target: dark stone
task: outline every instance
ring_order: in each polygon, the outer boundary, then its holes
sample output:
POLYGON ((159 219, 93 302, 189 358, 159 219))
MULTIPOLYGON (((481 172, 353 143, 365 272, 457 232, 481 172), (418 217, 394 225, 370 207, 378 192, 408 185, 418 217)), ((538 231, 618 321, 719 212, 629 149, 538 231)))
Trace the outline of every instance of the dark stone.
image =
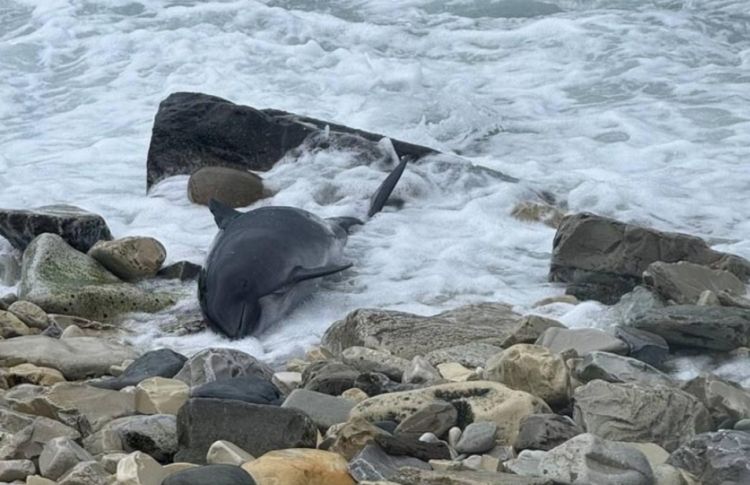
POLYGON ((260 456, 269 451, 290 448, 315 448, 317 439, 317 427, 309 417, 300 411, 281 407, 251 404, 240 401, 202 398, 191 398, 181 407, 177 417, 178 451, 174 461, 204 464, 209 447, 217 440, 228 440, 254 456, 260 456))
POLYGON ((750 345, 750 310, 734 307, 705 306, 689 305, 678 305, 651 310, 633 322, 634 327, 660 335, 672 346, 719 350, 732 350, 736 348, 750 345))
POLYGON ((372 423, 377 427, 382 430, 388 433, 393 434, 398 426, 397 422, 389 420, 379 421, 372 423))
POLYGON ((349 463, 349 473, 357 482, 389 480, 398 474, 400 468, 405 467, 409 467, 427 470, 431 470, 432 467, 427 463, 416 458, 399 456, 399 457, 389 455, 382 450, 378 445, 372 444, 368 444, 365 448, 356 455, 349 463))
POLYGON ((626 343, 629 348, 629 356, 656 367, 661 366, 669 355, 669 346, 666 340, 657 334, 631 327, 621 326, 615 327, 615 336, 626 343))
POLYGON ((730 271, 744 281, 750 276, 750 262, 740 257, 712 250, 702 239, 684 234, 663 232, 626 223, 588 213, 567 215, 558 228, 553 243, 553 251, 549 276, 550 281, 565 282, 571 284, 567 292, 581 299, 595 299, 612 305, 623 295, 642 282, 642 276, 648 265, 656 261, 671 262, 685 261, 730 271))
POLYGON ((88 384, 101 388, 117 390, 130 386, 134 386, 146 379, 153 377, 173 378, 180 370, 188 359, 184 356, 166 348, 153 351, 149 351, 138 358, 124 370, 121 375, 113 379, 98 381, 93 381, 88 384))
POLYGON ((355 381, 359 374, 357 370, 347 365, 337 361, 321 361, 313 363, 306 367, 302 374, 302 387, 309 390, 337 396, 342 394, 345 391, 355 386, 355 381))
POLYGON ((231 465, 207 465, 199 467, 183 470, 169 476, 162 481, 162 485, 204 485, 208 484, 215 485, 256 485, 256 483, 250 475, 240 467, 231 465))
POLYGON ((237 400, 253 404, 276 405, 280 405, 283 400, 281 391, 272 383, 260 377, 254 376, 239 377, 210 382, 193 388, 190 395, 194 398, 211 398, 229 400, 237 400))
POLYGON ((58 235, 74 248, 84 253, 99 240, 111 240, 112 236, 106 223, 102 217, 74 206, 59 205, 41 207, 31 210, 0 210, 0 234, 4 237, 16 248, 23 251, 34 238, 43 233, 52 233, 58 235))
POLYGON ((430 432, 439 437, 445 433, 452 427, 456 425, 458 413, 455 407, 451 404, 445 401, 435 401, 421 408, 415 413, 408 417, 399 424, 395 432, 400 434, 419 438, 422 434, 430 432))
POLYGON ((368 372, 358 375, 354 382, 354 386, 364 391, 370 397, 388 393, 410 390, 422 387, 424 385, 410 384, 404 384, 392 381, 384 374, 377 372, 368 372))
POLYGON ((451 458, 450 451, 446 442, 422 442, 413 437, 399 436, 394 436, 390 434, 379 434, 374 437, 376 442, 383 451, 392 456, 407 456, 416 458, 424 461, 428 461, 434 459, 443 460, 447 460, 451 458))
POLYGON ((63 330, 56 322, 50 321, 46 329, 42 331, 41 335, 47 336, 47 337, 59 339, 61 337, 63 330))
POLYGON ((534 450, 550 450, 578 435, 585 431, 569 417, 555 414, 534 414, 525 417, 520 421, 519 432, 513 445, 517 453, 527 449, 534 450))
POLYGON ((750 433, 740 431, 722 430, 717 432, 699 434, 672 453, 667 461, 670 465, 684 469, 695 475, 700 483, 706 485, 737 485, 750 483, 750 433))
POLYGON ((294 408, 304 412, 312 419, 323 433, 330 427, 336 424, 343 423, 347 421, 350 412, 355 403, 342 397, 334 396, 304 389, 294 389, 284 401, 282 407, 294 408))
POLYGON ((185 281, 196 280, 202 268, 200 265, 187 261, 180 261, 164 267, 157 273, 157 277, 168 279, 178 279, 181 281, 185 281))
MULTIPOLYGON (((221 98, 204 94, 179 92, 172 94, 160 103, 153 127, 147 162, 147 185, 149 189, 155 183, 169 176, 181 174, 190 174, 203 167, 220 166, 244 170, 267 171, 289 150, 297 147, 311 135, 329 126, 332 133, 350 133, 371 141, 379 141, 383 136, 327 122, 272 109, 258 110, 250 107, 237 105, 221 98)), ((437 152, 432 149, 392 139, 397 155, 417 158, 437 152)))
POLYGON ((170 463, 177 449, 176 419, 174 415, 157 414, 153 415, 146 415, 130 416, 114 420, 106 425, 105 429, 113 431, 117 433, 126 452, 141 451, 151 456, 161 463, 170 463))

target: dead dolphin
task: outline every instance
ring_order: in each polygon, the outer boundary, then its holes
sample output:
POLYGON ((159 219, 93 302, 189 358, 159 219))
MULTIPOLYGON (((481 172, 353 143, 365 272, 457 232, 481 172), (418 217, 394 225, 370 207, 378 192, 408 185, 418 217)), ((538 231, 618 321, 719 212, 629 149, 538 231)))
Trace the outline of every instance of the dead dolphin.
MULTIPOLYGON (((302 209, 282 206, 263 207, 244 213, 235 210, 215 200, 211 200, 209 207, 220 230, 209 253, 198 282, 198 293, 201 310, 210 328, 233 339, 237 339, 262 332, 295 306, 311 289, 311 284, 315 279, 345 270, 352 265, 341 260, 349 228, 363 222, 351 217, 324 219, 302 209)), ((404 170, 408 158, 403 158, 372 197, 368 218, 383 208, 404 170)))

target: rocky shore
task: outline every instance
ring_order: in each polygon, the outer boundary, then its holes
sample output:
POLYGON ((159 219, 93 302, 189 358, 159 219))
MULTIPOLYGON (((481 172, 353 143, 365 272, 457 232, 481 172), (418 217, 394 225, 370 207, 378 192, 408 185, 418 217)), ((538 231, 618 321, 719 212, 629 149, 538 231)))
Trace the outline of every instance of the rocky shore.
MULTIPOLYGON (((123 343, 116 318, 133 311, 152 312, 172 306, 175 296, 148 286, 155 278, 192 279, 199 268, 184 261, 165 268, 166 250, 157 240, 141 236, 114 240, 103 218, 74 207, 60 206, 21 211, 0 211, 0 233, 24 256, 16 266, 7 260, 0 265, 0 280, 19 278, 18 293, 0 298, 0 483, 80 485, 306 485, 394 484, 475 485, 508 484, 726 485, 750 483, 750 389, 708 373, 684 382, 671 373, 675 357, 700 354, 719 364, 728 359, 750 359, 750 300, 746 297, 750 262, 738 256, 715 251, 700 238, 637 226, 587 213, 566 215, 542 198, 517 206, 514 217, 555 227, 549 279, 560 283, 566 294, 539 302, 536 307, 594 299, 613 306, 620 320, 608 329, 572 328, 538 314, 521 315, 505 302, 476 303, 429 316, 372 308, 357 309, 330 325, 318 347, 276 369, 234 348, 208 348, 188 357, 165 348, 144 352, 123 343)), ((244 156, 217 163, 233 147, 221 145, 221 137, 192 136, 190 146, 177 143, 185 135, 173 126, 195 110, 218 119, 194 129, 220 129, 225 110, 236 113, 234 119, 275 124, 274 139, 256 141, 274 158, 291 148, 283 127, 293 126, 301 143, 317 124, 285 113, 236 106, 216 97, 170 96, 157 117, 151 153, 164 155, 160 163, 149 163, 149 184, 173 173, 202 172, 189 186, 195 203, 222 193, 241 205, 264 194, 261 178, 228 175, 248 160, 244 156), (190 156, 190 167, 173 168, 190 156), (183 114, 179 100, 190 100, 183 114)), ((396 149, 417 157, 428 149, 400 142, 396 149)))

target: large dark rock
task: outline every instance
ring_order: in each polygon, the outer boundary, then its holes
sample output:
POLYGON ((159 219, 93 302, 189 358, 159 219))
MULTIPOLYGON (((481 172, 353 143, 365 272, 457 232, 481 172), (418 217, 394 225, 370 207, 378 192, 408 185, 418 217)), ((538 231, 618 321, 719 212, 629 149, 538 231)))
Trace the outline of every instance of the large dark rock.
POLYGON ((334 396, 304 389, 294 389, 284 401, 282 407, 297 409, 307 414, 316 424, 323 433, 332 426, 347 421, 349 413, 354 406, 354 402, 339 396, 334 396))
POLYGON ((634 327, 659 335, 665 339, 671 346, 718 350, 731 350, 736 348, 750 345, 750 310, 734 307, 705 306, 689 305, 680 305, 651 310, 633 322, 634 327))
POLYGON ((116 433, 121 441, 123 448, 126 452, 140 451, 145 453, 162 463, 169 463, 177 450, 176 418, 172 415, 160 414, 148 415, 129 416, 117 419, 107 424, 103 429, 116 433))
POLYGON ((250 475, 240 467, 231 465, 207 465, 199 467, 183 470, 173 474, 164 479, 161 485, 204 485, 208 484, 215 485, 255 485, 256 483, 250 475))
MULTIPOLYGON (((383 136, 327 122, 272 109, 259 110, 251 107, 237 105, 221 98, 204 94, 179 92, 172 94, 160 103, 153 127, 147 162, 147 187, 171 175, 190 174, 203 167, 219 166, 245 170, 267 171, 289 150, 297 147, 310 135, 328 126, 333 134, 342 133, 354 134, 366 140, 379 141, 383 136)), ((398 155, 418 158, 436 152, 432 149, 392 139, 393 145, 398 155)))
POLYGON ((146 379, 153 377, 157 377, 172 378, 180 371, 187 359, 186 357, 167 348, 147 352, 137 359, 126 368, 121 375, 113 379, 101 381, 93 381, 89 384, 96 387, 117 390, 130 386, 134 386, 146 379))
POLYGON ((173 378, 184 381, 192 387, 215 381, 244 376, 257 376, 270 381, 274 372, 269 366, 250 355, 239 350, 227 348, 207 348, 190 357, 185 363, 183 367, 173 378))
POLYGON ((669 345, 663 337, 647 331, 625 326, 617 326, 615 329, 615 336, 626 343, 629 349, 628 355, 645 363, 659 368, 669 355, 669 345))
POLYGON ((273 406, 251 404, 240 401, 200 398, 191 398, 182 407, 177 416, 178 450, 175 461, 205 464, 208 449, 216 440, 225 440, 233 443, 254 456, 259 456, 271 450, 291 448, 312 448, 316 446, 317 428, 313 421, 301 411, 273 406))
POLYGON ((191 397, 198 398, 212 398, 230 400, 237 400, 253 404, 276 405, 281 404, 282 398, 281 393, 277 387, 269 381, 263 378, 255 376, 245 376, 228 379, 224 379, 208 383, 195 387, 191 391, 191 397))
POLYGON ((671 262, 685 261, 730 271, 743 280, 750 278, 750 262, 740 257, 712 250, 702 239, 685 234, 664 232, 629 224, 588 213, 567 215, 560 225, 554 239, 549 280, 569 283, 567 293, 576 295, 580 299, 594 299, 610 304, 616 303, 619 298, 642 282, 642 276, 648 265, 656 261, 671 262))
POLYGON ((104 219, 98 215, 74 206, 62 205, 43 206, 32 210, 0 210, 0 234, 5 238, 16 248, 23 251, 30 242, 37 236, 43 233, 53 233, 59 235, 70 245, 81 252, 85 252, 99 240, 111 240, 112 236, 104 219))
POLYGON ((352 367, 337 361, 318 361, 306 367, 302 374, 302 387, 305 389, 331 395, 339 395, 345 391, 355 386, 355 381, 360 373, 352 367))
POLYGON ((735 431, 722 430, 717 432, 700 434, 672 453, 667 462, 676 467, 684 469, 694 474, 702 485, 737 485, 750 483, 750 433, 735 431))

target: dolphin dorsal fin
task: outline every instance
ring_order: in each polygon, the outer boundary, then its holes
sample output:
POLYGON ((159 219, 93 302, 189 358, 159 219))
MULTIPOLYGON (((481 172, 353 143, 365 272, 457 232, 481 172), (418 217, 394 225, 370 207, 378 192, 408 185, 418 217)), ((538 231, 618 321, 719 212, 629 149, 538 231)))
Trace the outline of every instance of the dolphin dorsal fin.
POLYGON ((211 198, 208 205, 211 212, 217 225, 220 229, 224 229, 228 224, 232 220, 242 214, 242 213, 234 209, 214 198, 211 198))
POLYGON ((370 207, 368 213, 368 217, 370 217, 382 210, 404 171, 406 165, 409 157, 404 157, 394 170, 386 178, 372 197, 370 207))

